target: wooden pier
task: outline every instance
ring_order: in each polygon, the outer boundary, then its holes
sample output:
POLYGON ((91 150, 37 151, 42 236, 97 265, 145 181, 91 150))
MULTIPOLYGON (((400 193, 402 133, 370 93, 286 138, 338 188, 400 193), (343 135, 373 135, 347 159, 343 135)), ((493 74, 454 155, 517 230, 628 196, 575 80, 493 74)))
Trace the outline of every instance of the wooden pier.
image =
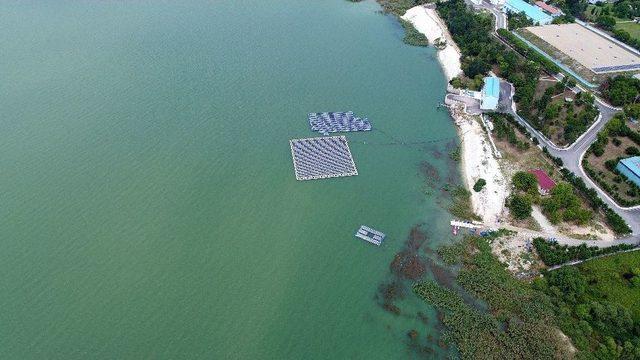
POLYGON ((450 223, 452 230, 453 235, 457 235, 460 228, 465 228, 470 230, 470 231, 475 233, 484 227, 484 225, 480 222, 472 221, 474 222, 466 222, 462 221, 452 220, 450 223))

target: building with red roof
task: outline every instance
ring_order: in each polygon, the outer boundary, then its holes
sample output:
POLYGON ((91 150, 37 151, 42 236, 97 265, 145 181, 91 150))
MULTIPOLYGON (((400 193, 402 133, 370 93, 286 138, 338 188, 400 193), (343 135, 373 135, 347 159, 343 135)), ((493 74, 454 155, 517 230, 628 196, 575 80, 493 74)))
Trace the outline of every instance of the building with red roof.
POLYGON ((549 14, 554 17, 562 15, 562 11, 557 8, 542 1, 536 1, 535 4, 537 6, 549 14))
POLYGON ((550 192, 556 185, 555 181, 549 177, 545 171, 540 169, 533 169, 528 172, 532 173, 536 178, 538 182, 538 189, 541 195, 548 195, 550 192))

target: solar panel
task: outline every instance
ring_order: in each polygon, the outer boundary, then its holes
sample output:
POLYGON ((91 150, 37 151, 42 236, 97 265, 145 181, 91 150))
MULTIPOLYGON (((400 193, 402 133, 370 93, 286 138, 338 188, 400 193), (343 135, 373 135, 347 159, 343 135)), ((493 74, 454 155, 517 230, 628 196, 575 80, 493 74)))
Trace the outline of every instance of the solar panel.
POLYGON ((603 72, 626 71, 627 71, 640 69, 640 64, 626 64, 628 65, 607 66, 599 67, 595 67, 591 69, 596 73, 603 72))
POLYGON ((308 119, 311 130, 327 135, 330 133, 339 132, 370 131, 372 128, 368 119, 364 118, 356 117, 352 111, 346 112, 334 112, 312 113, 308 113, 308 119))
POLYGON ((345 136, 333 136, 331 137, 322 137, 290 140, 290 145, 293 161, 295 175, 297 180, 308 180, 359 175, 358 173, 345 136))

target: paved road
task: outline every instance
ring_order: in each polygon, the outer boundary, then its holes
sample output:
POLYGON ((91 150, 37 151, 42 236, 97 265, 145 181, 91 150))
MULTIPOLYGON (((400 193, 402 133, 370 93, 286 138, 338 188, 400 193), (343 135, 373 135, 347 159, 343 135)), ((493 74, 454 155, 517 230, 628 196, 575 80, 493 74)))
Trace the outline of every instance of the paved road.
POLYGON ((486 10, 493 14, 496 20, 495 23, 495 30, 500 29, 507 29, 508 22, 507 21, 507 15, 500 9, 488 1, 484 1, 479 5, 471 3, 474 8, 479 9, 486 10))
POLYGON ((499 227, 518 232, 518 234, 533 238, 540 237, 547 239, 553 239, 559 243, 571 246, 576 246, 584 244, 588 246, 593 246, 603 248, 621 244, 625 244, 636 245, 638 239, 634 237, 628 237, 611 241, 605 240, 584 240, 576 239, 558 234, 553 232, 540 231, 536 231, 524 228, 512 226, 507 224, 503 224, 499 227))
POLYGON ((520 123, 528 129, 532 136, 536 137, 541 145, 546 146, 550 154, 563 160, 564 167, 583 179, 587 185, 596 189, 600 197, 630 225, 634 235, 625 239, 640 243, 640 207, 628 208, 624 208, 618 205, 588 177, 582 168, 581 163, 582 157, 587 149, 597 139, 597 134, 615 114, 618 110, 609 106, 597 98, 596 105, 600 111, 600 115, 594 124, 575 142, 570 146, 566 148, 562 148, 558 147, 523 119, 511 108, 509 111, 520 123))

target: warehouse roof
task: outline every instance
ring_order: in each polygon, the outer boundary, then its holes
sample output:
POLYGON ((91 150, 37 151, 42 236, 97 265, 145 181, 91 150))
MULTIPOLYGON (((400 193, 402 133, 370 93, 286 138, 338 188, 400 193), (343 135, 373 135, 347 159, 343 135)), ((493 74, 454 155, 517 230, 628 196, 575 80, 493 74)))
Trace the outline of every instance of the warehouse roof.
POLYGON ((538 169, 532 169, 534 170, 529 170, 529 172, 536 176, 538 183, 539 187, 543 190, 545 191, 549 191, 554 188, 556 184, 554 180, 550 178, 544 170, 538 169))
POLYGON ((620 164, 621 163, 632 172, 636 175, 640 177, 640 156, 635 156, 633 157, 632 157, 620 160, 620 164))

